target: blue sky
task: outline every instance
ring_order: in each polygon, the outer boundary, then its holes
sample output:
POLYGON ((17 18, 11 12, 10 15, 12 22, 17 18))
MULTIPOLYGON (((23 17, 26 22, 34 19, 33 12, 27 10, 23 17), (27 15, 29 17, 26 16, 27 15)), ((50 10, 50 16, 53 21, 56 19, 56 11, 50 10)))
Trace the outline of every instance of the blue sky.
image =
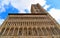
POLYGON ((53 17, 57 20, 58 23, 60 23, 60 0, 37 0, 39 1, 35 0, 36 1, 32 0, 0 0, 0 26, 7 17, 9 12, 10 13, 30 13, 31 4, 34 4, 39 3, 42 7, 43 5, 43 8, 47 10, 51 15, 53 17))
POLYGON ((45 0, 47 1, 46 4, 49 5, 51 6, 46 10, 50 10, 51 8, 60 9, 60 0, 45 0))

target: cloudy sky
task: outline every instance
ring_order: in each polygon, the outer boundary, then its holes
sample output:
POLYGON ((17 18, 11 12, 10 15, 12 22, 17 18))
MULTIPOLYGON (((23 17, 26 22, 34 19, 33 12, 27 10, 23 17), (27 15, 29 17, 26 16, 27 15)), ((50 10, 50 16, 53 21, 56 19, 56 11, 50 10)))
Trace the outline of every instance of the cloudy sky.
POLYGON ((35 4, 38 3, 45 9, 49 12, 52 17, 53 15, 53 19, 54 17, 60 25, 60 0, 0 0, 0 26, 7 17, 9 12, 10 13, 30 13, 31 4, 35 4))

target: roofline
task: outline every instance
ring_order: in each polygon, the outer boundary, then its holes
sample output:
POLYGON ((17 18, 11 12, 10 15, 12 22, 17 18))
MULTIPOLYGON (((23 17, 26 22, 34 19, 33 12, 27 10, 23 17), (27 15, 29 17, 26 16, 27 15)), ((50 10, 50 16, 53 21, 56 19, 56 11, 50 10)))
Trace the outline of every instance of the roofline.
POLYGON ((47 15, 47 13, 8 13, 8 15, 47 15))

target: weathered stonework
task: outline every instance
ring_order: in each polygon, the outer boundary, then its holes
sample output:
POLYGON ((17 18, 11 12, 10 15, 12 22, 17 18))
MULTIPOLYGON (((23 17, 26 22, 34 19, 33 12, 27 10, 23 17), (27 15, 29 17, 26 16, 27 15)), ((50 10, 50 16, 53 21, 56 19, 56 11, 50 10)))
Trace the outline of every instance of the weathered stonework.
POLYGON ((32 4, 31 9, 31 13, 27 14, 21 14, 23 13, 17 14, 8 14, 8 17, 7 18, 2 25, 0 29, 0 38, 60 38, 60 26, 59 25, 54 18, 52 18, 50 14, 46 12, 48 11, 44 10, 39 4, 34 5, 36 4, 32 4))

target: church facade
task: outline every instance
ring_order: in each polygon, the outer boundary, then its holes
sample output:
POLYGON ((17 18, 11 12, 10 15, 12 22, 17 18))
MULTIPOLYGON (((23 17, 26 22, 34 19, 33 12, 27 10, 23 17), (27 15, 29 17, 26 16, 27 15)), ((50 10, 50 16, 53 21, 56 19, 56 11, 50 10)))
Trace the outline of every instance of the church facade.
POLYGON ((18 14, 14 13, 9 13, 7 18, 1 26, 0 29, 0 38, 60 38, 60 26, 59 25, 53 17, 44 9, 38 4, 32 4, 31 7, 31 13, 22 13, 18 14))

